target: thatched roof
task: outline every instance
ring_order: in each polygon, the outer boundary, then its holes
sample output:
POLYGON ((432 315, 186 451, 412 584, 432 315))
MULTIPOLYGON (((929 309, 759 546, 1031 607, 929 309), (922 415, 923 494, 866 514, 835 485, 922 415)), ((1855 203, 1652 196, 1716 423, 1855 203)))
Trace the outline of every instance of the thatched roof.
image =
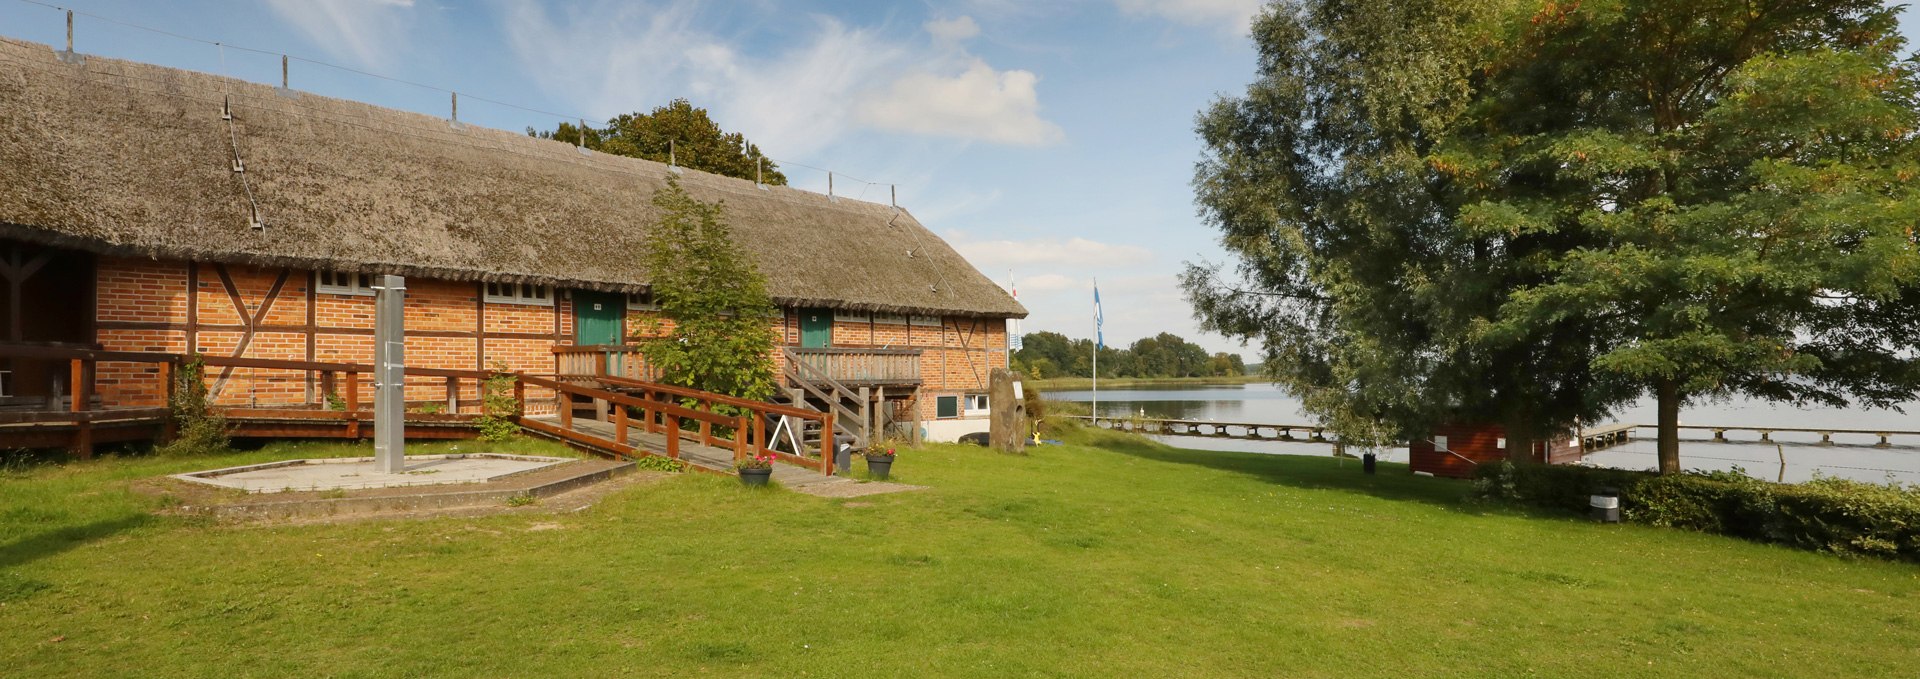
MULTIPOLYGON (((523 281, 606 290, 643 291, 649 278, 638 262, 642 231, 655 215, 650 199, 673 170, 659 163, 580 151, 570 145, 431 117, 188 71, 91 56, 78 65, 65 64, 49 46, 0 38, 0 235, 121 255, 348 270, 461 280, 523 281), (244 173, 233 172, 234 146, 244 160, 244 173), (223 101, 231 101, 232 123, 222 119, 223 101), (250 227, 255 202, 264 229, 250 227)), ((1022 307, 905 210, 781 187, 758 188, 754 183, 690 170, 681 174, 682 185, 699 199, 724 201, 737 238, 753 253, 782 304, 905 313, 1000 317, 1026 315, 1022 307)))

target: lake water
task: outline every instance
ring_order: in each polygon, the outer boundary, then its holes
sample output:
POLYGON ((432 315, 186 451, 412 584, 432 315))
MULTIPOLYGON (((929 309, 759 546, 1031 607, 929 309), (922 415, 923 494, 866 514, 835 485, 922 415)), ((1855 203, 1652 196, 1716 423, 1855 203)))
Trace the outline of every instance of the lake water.
MULTIPOLYGON (((1833 446, 1820 445, 1818 434, 1774 433, 1774 443, 1760 443, 1755 432, 1728 432, 1729 443, 1713 442, 1709 433, 1682 430, 1681 463, 1688 469, 1723 470, 1739 467, 1754 476, 1771 480, 1804 481, 1818 474, 1875 482, 1891 480, 1920 484, 1920 436, 1895 436, 1892 448, 1875 448, 1876 436, 1835 434, 1833 446)), ((1310 425, 1317 421, 1302 412, 1299 401, 1272 384, 1099 390, 1099 414, 1104 417, 1141 416, 1149 418, 1310 425)), ((1682 411, 1681 424, 1920 431, 1920 403, 1907 405, 1904 413, 1889 410, 1802 408, 1744 400, 1699 405, 1682 411)), ((1158 440, 1180 447, 1251 452, 1315 455, 1331 455, 1331 445, 1310 443, 1156 436, 1158 440)), ((1653 428, 1638 429, 1633 441, 1587 456, 1592 464, 1629 469, 1651 469, 1657 464, 1653 428)), ((1612 422, 1652 425, 1658 418, 1650 399, 1618 413, 1612 422)), ((1046 392, 1046 398, 1088 403, 1094 395, 1089 390, 1046 392)), ((1404 447, 1382 451, 1382 459, 1405 463, 1408 451, 1404 447)))

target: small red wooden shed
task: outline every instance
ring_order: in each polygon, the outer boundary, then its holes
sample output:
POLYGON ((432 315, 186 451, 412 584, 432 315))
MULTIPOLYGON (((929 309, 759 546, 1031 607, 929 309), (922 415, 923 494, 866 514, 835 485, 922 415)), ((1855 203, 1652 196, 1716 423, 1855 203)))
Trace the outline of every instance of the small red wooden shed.
MULTIPOLYGON (((1479 464, 1497 462, 1507 458, 1504 426, 1494 424, 1448 424, 1434 427, 1428 437, 1410 442, 1410 464, 1412 471, 1454 478, 1470 478, 1479 464)), ((1582 453, 1577 437, 1563 434, 1549 439, 1534 442, 1532 461, 1557 464, 1578 460, 1582 453)))

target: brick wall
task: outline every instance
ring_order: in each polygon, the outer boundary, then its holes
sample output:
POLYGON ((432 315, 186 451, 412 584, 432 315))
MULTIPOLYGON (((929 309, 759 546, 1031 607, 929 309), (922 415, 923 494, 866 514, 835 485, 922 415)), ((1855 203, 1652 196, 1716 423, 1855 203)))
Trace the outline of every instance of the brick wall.
MULTIPOLYGON (((108 350, 204 353, 208 355, 366 364, 373 361, 374 297, 317 292, 313 272, 278 268, 154 261, 134 258, 100 257, 97 266, 98 341, 108 350)), ((547 374, 557 368, 551 346, 573 342, 572 302, 556 292, 550 305, 486 303, 479 283, 409 278, 406 307, 408 363, 413 366, 470 370, 498 367, 547 374)), ((985 392, 990 369, 1009 365, 1003 319, 945 318, 937 326, 881 315, 867 320, 836 319, 831 335, 834 347, 920 347, 924 387, 920 408, 926 419, 935 414, 934 396, 985 392)), ((324 403, 318 376, 297 371, 253 369, 209 370, 216 401, 222 405, 292 406, 324 403)), ((97 388, 103 400, 112 405, 160 405, 164 392, 155 367, 103 362, 98 369, 97 388)), ((673 326, 652 311, 629 310, 626 321, 626 336, 666 334, 673 326)), ((444 402, 446 386, 441 378, 410 378, 406 395, 411 402, 444 402)), ((799 344, 798 311, 789 309, 768 322, 787 346, 799 344)), ((371 375, 363 375, 356 386, 362 403, 371 403, 371 375)), ((466 380, 461 387, 462 402, 477 403, 477 386, 466 380)), ((530 399, 550 399, 552 394, 529 391, 530 399)))

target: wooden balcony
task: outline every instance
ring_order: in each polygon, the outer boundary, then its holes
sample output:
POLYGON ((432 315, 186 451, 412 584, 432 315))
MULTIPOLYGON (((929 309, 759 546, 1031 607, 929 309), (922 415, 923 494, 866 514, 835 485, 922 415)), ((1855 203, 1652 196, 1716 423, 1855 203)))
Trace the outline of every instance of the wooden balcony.
POLYGON ((787 360, 813 368, 802 372, 803 376, 827 376, 843 386, 903 386, 922 384, 920 365, 921 349, 851 348, 802 348, 788 347, 784 349, 787 360))
MULTIPOLYGON (((811 348, 781 347, 785 359, 812 368, 801 372, 810 378, 827 377, 846 386, 908 386, 921 384, 920 360, 921 350, 880 348, 811 348)), ((563 379, 578 379, 601 375, 653 382, 661 377, 634 345, 561 345, 552 347, 556 360, 556 374, 563 379)))

